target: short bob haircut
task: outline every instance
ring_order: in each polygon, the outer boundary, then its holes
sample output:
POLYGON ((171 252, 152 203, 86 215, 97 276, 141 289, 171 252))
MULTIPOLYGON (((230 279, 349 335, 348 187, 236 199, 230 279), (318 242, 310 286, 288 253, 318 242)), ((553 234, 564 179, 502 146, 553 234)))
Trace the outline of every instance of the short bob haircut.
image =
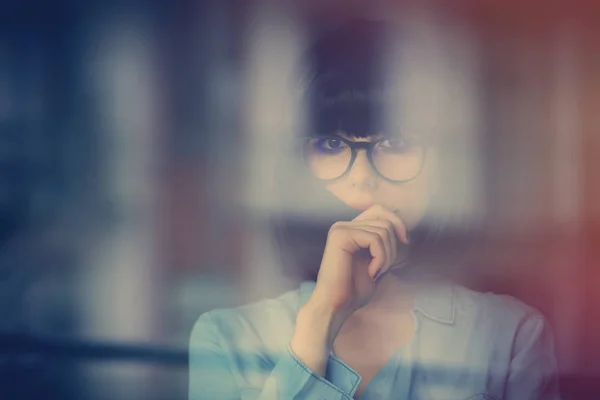
MULTIPOLYGON (((306 132, 293 132, 297 136, 304 136, 308 131, 312 135, 327 135, 341 131, 353 137, 364 138, 379 132, 386 133, 385 113, 386 105, 384 72, 390 24, 384 22, 355 20, 319 34, 304 56, 300 83, 303 87, 306 116, 306 132)), ((300 166, 299 153, 289 157, 282 157, 275 173, 279 207, 273 214, 272 228, 285 273, 299 280, 316 280, 329 228, 335 221, 352 219, 360 213, 348 207, 328 192, 300 166), (299 206, 305 211, 297 211, 295 205, 299 206)), ((410 254, 405 270, 426 269, 448 273, 449 253, 461 253, 465 247, 458 247, 456 243, 457 230, 453 229, 444 240, 442 233, 447 231, 445 221, 428 213, 417 227, 410 234, 410 254), (442 262, 446 265, 437 267, 442 262)), ((444 200, 433 196, 430 204, 444 200)), ((447 168, 440 166, 441 180, 447 168)))

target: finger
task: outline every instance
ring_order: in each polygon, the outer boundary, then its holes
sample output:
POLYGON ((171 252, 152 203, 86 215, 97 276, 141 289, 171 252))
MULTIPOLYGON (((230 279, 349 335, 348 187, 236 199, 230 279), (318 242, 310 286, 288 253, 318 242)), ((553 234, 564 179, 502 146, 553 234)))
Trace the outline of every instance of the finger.
POLYGON ((399 240, 393 223, 388 218, 382 218, 380 219, 373 219, 369 220, 365 219, 361 220, 345 221, 337 223, 337 224, 349 227, 359 227, 364 229, 365 225, 381 227, 387 229, 389 233, 383 236, 388 247, 388 251, 385 253, 389 255, 388 262, 384 267, 384 272, 394 267, 403 263, 406 259, 406 250, 399 245, 399 240))
POLYGON ((352 223, 354 225, 348 225, 348 226, 371 231, 381 235, 386 247, 386 254, 387 254, 389 263, 394 263, 397 258, 399 251, 399 245, 397 236, 395 232, 393 224, 388 220, 381 219, 379 220, 370 220, 356 221, 352 223))
POLYGON ((382 220, 359 221, 365 223, 371 223, 374 225, 357 225, 355 229, 360 229, 372 231, 382 236, 382 238, 388 247, 385 253, 389 255, 386 264, 382 268, 380 276, 391 269, 401 265, 406 259, 406 252, 408 248, 403 246, 399 246, 397 237, 393 229, 388 226, 392 223, 391 222, 382 220), (377 226, 377 224, 382 224, 383 226, 377 226))
POLYGON ((353 221, 376 219, 387 219, 392 222, 394 226, 396 234, 399 240, 408 245, 407 229, 404 223, 398 215, 386 208, 380 205, 374 205, 356 217, 353 221))
POLYGON ((395 230, 395 232, 399 240, 406 244, 408 244, 407 230, 405 225, 401 218, 396 214, 388 209, 380 205, 375 205, 367 210, 356 218, 354 220, 369 219, 387 219, 393 223, 395 230))
POLYGON ((345 230, 350 247, 347 247, 345 250, 349 251, 352 255, 361 249, 368 249, 369 253, 372 258, 368 268, 368 273, 372 280, 379 270, 384 270, 389 263, 389 259, 383 237, 379 233, 365 229, 347 227, 345 230))
POLYGON ((386 257, 386 265, 384 265, 384 268, 388 268, 390 264, 394 262, 396 258, 397 252, 397 239, 395 239, 395 234, 392 230, 391 233, 387 228, 375 225, 362 225, 358 226, 354 226, 350 229, 361 229, 379 235, 384 246, 386 257))

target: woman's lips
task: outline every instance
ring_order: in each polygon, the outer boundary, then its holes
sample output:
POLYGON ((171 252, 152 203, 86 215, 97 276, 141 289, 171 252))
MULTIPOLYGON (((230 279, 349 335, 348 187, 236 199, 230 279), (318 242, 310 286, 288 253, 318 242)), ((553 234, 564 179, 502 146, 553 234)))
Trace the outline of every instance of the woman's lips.
MULTIPOLYGON (((345 204, 352 208, 361 212, 363 212, 370 208, 379 203, 371 202, 357 203, 345 202, 345 204)), ((400 215, 399 210, 400 209, 396 209, 390 208, 388 209, 397 215, 400 215)), ((384 204, 384 208, 389 208, 385 206, 384 204)))
POLYGON ((366 202, 364 203, 346 203, 348 206, 352 208, 362 212, 366 210, 374 205, 374 203, 370 202, 366 202))

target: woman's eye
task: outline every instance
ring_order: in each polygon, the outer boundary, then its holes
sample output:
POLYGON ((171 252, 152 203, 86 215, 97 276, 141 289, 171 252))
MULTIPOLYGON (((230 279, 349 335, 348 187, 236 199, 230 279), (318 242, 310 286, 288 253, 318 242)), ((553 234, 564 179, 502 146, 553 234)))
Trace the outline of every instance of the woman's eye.
POLYGON ((322 139, 317 142, 317 146, 325 150, 335 150, 339 149, 343 146, 343 142, 341 140, 333 138, 325 138, 323 139, 322 139))
POLYGON ((401 138, 395 138, 391 139, 386 139, 379 142, 379 147, 390 150, 395 151, 403 151, 407 150, 410 146, 410 144, 405 140, 401 138))

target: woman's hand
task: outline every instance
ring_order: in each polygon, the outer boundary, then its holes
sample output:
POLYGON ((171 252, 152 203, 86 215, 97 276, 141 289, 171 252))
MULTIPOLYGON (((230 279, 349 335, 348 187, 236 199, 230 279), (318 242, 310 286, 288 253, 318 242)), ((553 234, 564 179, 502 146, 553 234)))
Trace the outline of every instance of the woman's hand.
POLYGON ((365 211, 353 220, 348 222, 337 222, 330 228, 314 292, 309 301, 317 303, 320 307, 329 308, 334 314, 346 317, 359 308, 365 306, 374 294, 376 286, 377 278, 390 268, 403 260, 403 256, 400 252, 399 241, 408 244, 406 229, 402 221, 397 215, 381 206, 375 205, 365 211))
POLYGON ((298 313, 294 335, 290 343, 290 348, 306 365, 319 375, 324 375, 328 356, 336 336, 344 322, 355 310, 366 305, 374 295, 378 277, 384 273, 391 267, 402 261, 402 256, 399 251, 399 240, 408 245, 406 228, 398 216, 381 206, 377 205, 368 209, 350 222, 337 222, 330 228, 315 288, 310 298, 298 313))

